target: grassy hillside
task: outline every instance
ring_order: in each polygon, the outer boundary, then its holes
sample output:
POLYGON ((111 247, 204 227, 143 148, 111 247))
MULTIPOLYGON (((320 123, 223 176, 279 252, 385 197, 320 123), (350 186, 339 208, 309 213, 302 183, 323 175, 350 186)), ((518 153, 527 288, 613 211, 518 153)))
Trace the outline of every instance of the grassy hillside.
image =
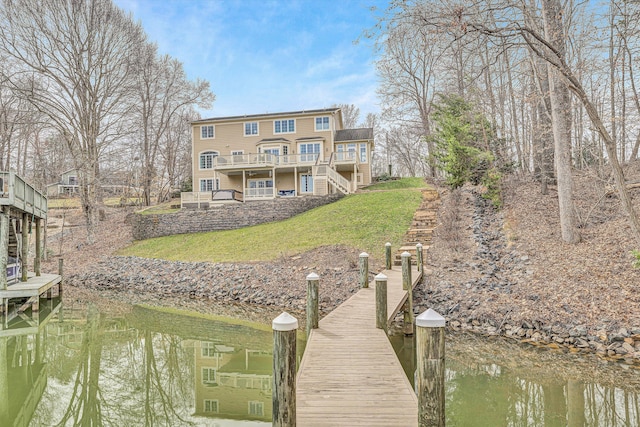
MULTIPOLYGON (((383 258, 385 241, 398 247, 411 222, 413 214, 421 202, 421 192, 415 188, 410 190, 375 192, 350 195, 337 202, 317 208, 287 220, 234 230, 170 236, 139 241, 124 249, 119 254, 172 260, 226 262, 264 261, 292 255, 326 245, 345 245, 363 250, 378 258, 383 258)), ((408 187, 416 187, 415 183, 408 187)))

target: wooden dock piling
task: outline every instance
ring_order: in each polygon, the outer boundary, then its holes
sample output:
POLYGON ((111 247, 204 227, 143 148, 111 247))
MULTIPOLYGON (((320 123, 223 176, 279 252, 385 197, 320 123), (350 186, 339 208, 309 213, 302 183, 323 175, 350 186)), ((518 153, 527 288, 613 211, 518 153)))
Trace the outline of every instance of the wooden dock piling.
POLYGON ((388 329, 387 302, 387 276, 381 273, 375 276, 376 307, 376 328, 383 329, 386 333, 388 329))
POLYGON ((273 379, 272 402, 272 426, 277 427, 296 427, 296 334, 298 326, 297 319, 285 312, 284 312, 272 321, 274 343, 273 354, 273 379))
POLYGON ((22 245, 21 259, 22 265, 22 272, 21 281, 25 283, 28 279, 28 225, 28 221, 29 215, 25 211, 22 215, 21 229, 22 245))
POLYGON ((384 267, 388 270, 391 270, 392 268, 391 250, 391 246, 392 246, 390 242, 385 243, 385 249, 386 267, 384 267))
POLYGON ((413 283, 411 275, 411 254, 405 251, 401 254, 402 276, 402 281, 403 289, 408 291, 408 295, 403 308, 403 331, 405 335, 413 335, 414 323, 413 304, 412 293, 413 289, 412 284, 413 283))
POLYGON ((360 288, 367 288, 369 280, 368 278, 369 272, 369 267, 368 263, 369 259, 369 255, 365 252, 362 252, 359 256, 359 279, 360 288))
POLYGON ((445 427, 445 383, 444 379, 445 369, 445 337, 444 328, 446 323, 444 318, 431 308, 416 317, 416 390, 418 397, 418 427, 445 427))
POLYGON ((36 276, 41 276, 41 271, 42 249, 42 237, 41 222, 42 222, 40 218, 34 218, 35 226, 35 248, 34 269, 36 276))
POLYGON ((422 273, 424 268, 424 263, 423 256, 424 258, 423 250, 423 246, 421 243, 417 243, 416 246, 416 259, 417 267, 418 271, 422 273))
POLYGON ((7 248, 9 243, 9 216, 1 206, 0 208, 0 290, 6 290, 8 285, 7 272, 8 256, 8 252, 1 248, 7 248))
POLYGON ((306 276, 307 284, 307 301, 306 312, 307 316, 306 323, 306 335, 308 340, 311 330, 312 329, 317 329, 319 320, 319 309, 318 305, 319 301, 319 276, 313 272, 306 276))

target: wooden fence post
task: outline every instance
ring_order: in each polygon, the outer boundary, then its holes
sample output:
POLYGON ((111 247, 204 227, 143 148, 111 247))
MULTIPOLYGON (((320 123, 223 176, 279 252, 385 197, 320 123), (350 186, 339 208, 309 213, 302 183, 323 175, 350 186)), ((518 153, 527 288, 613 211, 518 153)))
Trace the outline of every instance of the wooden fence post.
POLYGON ((307 341, 309 338, 311 330, 318 328, 319 320, 319 276, 314 272, 313 272, 306 276, 307 284, 307 305, 306 309, 307 313, 306 326, 307 341))
POLYGON ((391 243, 389 242, 388 241, 385 245, 386 266, 387 271, 388 270, 391 270, 392 266, 391 253, 391 243))
POLYGON ((416 258, 417 264, 417 268, 420 273, 423 273, 423 246, 421 243, 417 243, 416 246, 416 252, 417 260, 416 258))
POLYGON ((445 335, 444 328, 446 323, 444 318, 434 310, 429 309, 416 317, 416 390, 418 398, 418 427, 445 427, 445 335))
POLYGON ((403 330, 405 335, 413 335, 414 316, 413 313, 412 288, 411 265, 411 254, 405 251, 401 254, 402 278, 403 289, 407 291, 407 299, 403 307, 403 330))
POLYGON ((388 328, 387 301, 387 276, 381 273, 375 276, 375 286, 376 308, 376 328, 383 329, 386 333, 388 328))
POLYGON ((368 279, 369 271, 368 260, 369 256, 366 252, 362 252, 359 256, 360 288, 368 288, 368 279))
POLYGON ((273 352, 273 379, 272 402, 272 426, 277 427, 296 427, 296 331, 298 327, 297 319, 284 312, 272 321, 274 345, 273 352))

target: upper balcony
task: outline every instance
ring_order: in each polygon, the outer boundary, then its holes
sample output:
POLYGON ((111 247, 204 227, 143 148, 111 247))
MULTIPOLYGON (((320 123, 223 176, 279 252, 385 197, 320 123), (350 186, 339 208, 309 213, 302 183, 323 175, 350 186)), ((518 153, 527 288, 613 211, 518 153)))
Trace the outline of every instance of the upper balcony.
POLYGON ((25 213, 27 213, 39 218, 45 219, 47 216, 47 200, 46 196, 13 172, 0 172, 0 205, 6 205, 25 213))
POLYGON ((319 153, 278 155, 270 153, 258 153, 256 154, 243 154, 223 156, 216 156, 213 163, 214 169, 221 170, 226 170, 262 167, 272 167, 276 168, 280 167, 309 166, 317 164, 319 153))

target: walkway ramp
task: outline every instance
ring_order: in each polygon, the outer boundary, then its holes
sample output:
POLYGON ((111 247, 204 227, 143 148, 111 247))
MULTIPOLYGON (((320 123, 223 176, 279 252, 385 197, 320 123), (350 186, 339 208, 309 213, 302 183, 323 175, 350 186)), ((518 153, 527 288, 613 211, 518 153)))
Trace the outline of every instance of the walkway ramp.
MULTIPOLYGON (((417 426, 417 398, 384 331, 375 327, 375 282, 371 281, 369 287, 360 290, 319 322, 319 328, 311 331, 298 373, 296 403, 297 425, 306 427, 321 426, 401 426, 406 427, 417 426)), ((387 286, 388 312, 389 321, 393 319, 407 298, 407 291, 402 290, 402 275, 400 267, 382 271, 388 278, 387 286)), ((422 278, 414 266, 412 272, 413 287, 422 278)))

